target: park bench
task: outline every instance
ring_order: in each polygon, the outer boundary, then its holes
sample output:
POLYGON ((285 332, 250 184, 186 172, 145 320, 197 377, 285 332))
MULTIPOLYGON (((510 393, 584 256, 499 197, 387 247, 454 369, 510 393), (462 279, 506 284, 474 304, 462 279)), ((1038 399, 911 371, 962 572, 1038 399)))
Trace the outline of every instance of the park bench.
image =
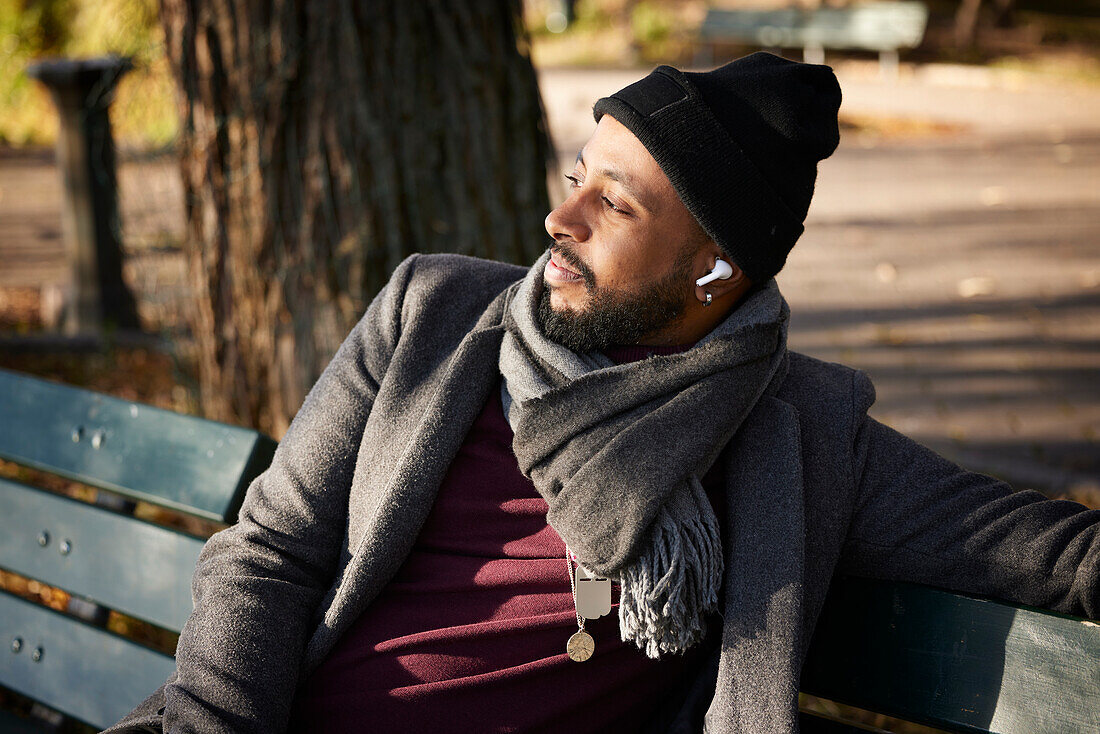
MULTIPOLYGON (((97 728, 115 722, 167 678, 175 665, 171 655, 120 636, 103 624, 107 607, 177 634, 191 609, 190 578, 203 539, 139 519, 141 507, 164 507, 217 525, 232 522, 249 481, 269 464, 274 443, 256 432, 182 415, 0 370, 0 458, 104 490, 91 504, 9 479, 0 479, 0 568, 69 591, 76 601, 66 614, 0 591, 0 685, 97 728)), ((1093 734, 1100 730, 1100 625, 1094 622, 915 585, 845 578, 835 581, 815 634, 803 675, 802 690, 815 696, 954 732, 1093 734)), ((812 734, 851 734, 873 730, 807 711, 802 714, 802 731, 812 734)), ((28 720, 0 713, 0 732, 37 731, 28 720)))
MULTIPOLYGON (((843 578, 834 580, 804 666, 801 690, 823 698, 950 732, 1016 734, 1083 734, 1100 732, 1100 622, 910 584, 843 578)), ((803 714, 802 731, 808 734, 840 734, 867 731, 803 714)))
POLYGON ((735 10, 709 9, 699 30, 700 44, 711 53, 709 59, 696 59, 701 64, 712 65, 714 45, 725 43, 751 45, 767 49, 800 48, 807 63, 824 63, 824 49, 854 49, 878 52, 883 74, 896 74, 899 60, 899 50, 916 48, 922 40, 928 19, 928 8, 921 2, 867 2, 844 8, 823 7, 814 9, 794 7, 775 10, 735 10))
MULTIPOLYGON (((174 670, 173 642, 192 608, 190 581, 205 535, 234 520, 250 480, 268 466, 276 444, 258 432, 175 413, 0 369, 0 458, 19 467, 17 479, 0 477, 0 569, 72 594, 63 612, 0 590, 0 685, 51 709, 41 719, 57 724, 56 712, 99 728, 112 724, 153 691, 174 670), (119 613, 146 624, 150 646, 117 634, 119 613), (199 535, 148 521, 158 515, 173 518, 177 525, 190 525, 199 535), (68 495, 27 484, 29 478, 50 486, 80 483, 68 495), (169 650, 155 649, 158 638, 167 638, 169 650)), ((0 731, 42 731, 42 724, 8 712, 0 712, 0 731)))

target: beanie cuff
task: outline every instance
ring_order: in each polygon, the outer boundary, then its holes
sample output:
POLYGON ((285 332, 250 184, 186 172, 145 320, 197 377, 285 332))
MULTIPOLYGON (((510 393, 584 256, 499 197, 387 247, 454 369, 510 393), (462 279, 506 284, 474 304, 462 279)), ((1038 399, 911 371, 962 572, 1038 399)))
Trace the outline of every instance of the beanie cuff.
POLYGON ((801 219, 794 214, 739 145, 719 123, 694 86, 678 69, 660 65, 653 73, 610 96, 597 101, 592 111, 597 122, 607 113, 630 130, 647 149, 669 179, 682 201, 707 234, 755 282, 767 281, 783 267, 787 255, 804 229, 801 219))

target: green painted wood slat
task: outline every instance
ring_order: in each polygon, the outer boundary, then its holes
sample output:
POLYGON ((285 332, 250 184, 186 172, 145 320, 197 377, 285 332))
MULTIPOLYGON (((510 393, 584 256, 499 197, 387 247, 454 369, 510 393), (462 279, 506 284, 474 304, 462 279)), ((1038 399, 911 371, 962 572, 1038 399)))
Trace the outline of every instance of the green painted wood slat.
POLYGON ((42 702, 50 707, 97 727, 104 728, 118 720, 151 693, 154 688, 171 674, 175 667, 174 658, 154 651, 105 631, 87 625, 46 608, 0 591, 0 638, 4 646, 0 653, 0 684, 42 702), (36 649, 42 652, 36 661, 36 649))
POLYGON ((1095 734, 1100 731, 1100 623, 1017 605, 991 601, 915 585, 848 578, 835 580, 820 619, 803 672, 802 690, 828 699, 955 732, 998 732, 1002 734, 1095 734))
POLYGON ((0 566, 92 600, 100 604, 178 632, 192 609, 190 580, 204 540, 0 478, 0 566))
POLYGON ((187 512, 207 519, 232 522, 249 481, 269 464, 276 443, 255 431, 180 414, 0 369, 0 458, 59 475, 137 499, 187 512))
POLYGON ((50 730, 41 722, 37 722, 31 719, 26 718, 22 718, 10 712, 0 710, 0 733, 5 734, 44 734, 50 730))

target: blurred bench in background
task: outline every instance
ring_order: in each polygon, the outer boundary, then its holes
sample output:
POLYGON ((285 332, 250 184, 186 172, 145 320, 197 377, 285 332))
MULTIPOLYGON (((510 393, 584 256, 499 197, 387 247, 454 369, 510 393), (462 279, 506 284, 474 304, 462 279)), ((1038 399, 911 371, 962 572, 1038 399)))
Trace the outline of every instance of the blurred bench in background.
POLYGON ((854 49, 878 52, 883 75, 893 75, 897 72, 900 49, 913 49, 921 43, 927 23, 928 10, 923 2, 868 2, 845 8, 802 9, 797 7, 778 10, 709 10, 699 31, 699 42, 710 55, 697 57, 697 64, 710 66, 715 64, 714 49, 717 44, 736 44, 757 46, 766 49, 802 48, 806 63, 824 63, 824 49, 854 49))

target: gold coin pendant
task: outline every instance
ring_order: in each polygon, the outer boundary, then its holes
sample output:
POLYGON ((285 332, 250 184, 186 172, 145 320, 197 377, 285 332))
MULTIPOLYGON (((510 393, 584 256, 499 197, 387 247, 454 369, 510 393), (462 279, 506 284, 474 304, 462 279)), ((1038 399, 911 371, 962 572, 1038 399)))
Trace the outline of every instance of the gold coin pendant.
POLYGON ((576 662, 582 662, 591 658, 594 652, 594 639, 586 632, 580 629, 570 637, 567 643, 567 653, 570 659, 576 662))

